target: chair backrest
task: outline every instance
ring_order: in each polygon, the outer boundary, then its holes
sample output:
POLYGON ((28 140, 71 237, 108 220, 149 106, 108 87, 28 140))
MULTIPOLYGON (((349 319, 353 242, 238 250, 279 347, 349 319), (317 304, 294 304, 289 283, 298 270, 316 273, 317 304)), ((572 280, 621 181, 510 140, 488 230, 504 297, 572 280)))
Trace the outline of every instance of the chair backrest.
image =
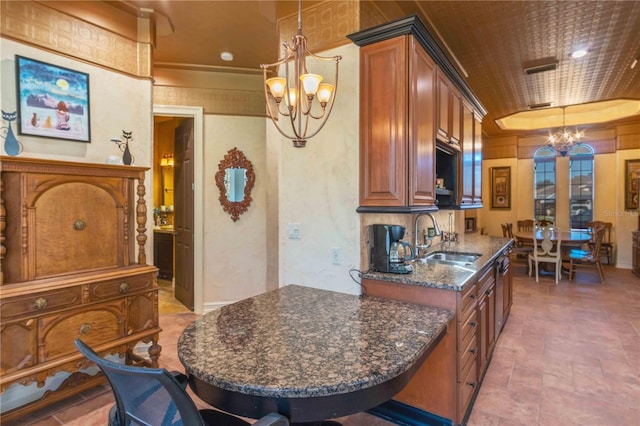
POLYGON ((82 354, 100 368, 107 378, 112 388, 116 402, 118 417, 118 425, 146 425, 150 426, 181 425, 195 426, 204 425, 203 419, 193 401, 173 375, 163 368, 149 368, 137 367, 115 363, 101 357, 79 339, 75 339, 75 345, 82 354))
POLYGON ((561 236, 559 228, 551 226, 546 227, 538 227, 533 231, 535 240, 537 231, 541 232, 543 238, 541 242, 533 245, 534 248, 533 253, 535 258, 541 257, 559 259, 561 256, 561 236))
POLYGON ((545 219, 535 222, 536 226, 546 227, 550 226, 554 226, 554 222, 552 220, 545 219))
POLYGON ((604 243, 604 238, 606 227, 601 225, 596 225, 593 232, 593 247, 591 253, 590 260, 595 262, 599 262, 600 256, 600 252, 603 241, 604 243))
POLYGON ((594 235, 594 242, 595 240, 595 229, 598 227, 603 227, 604 229, 603 231, 602 244, 611 244, 611 235, 612 223, 608 222, 598 221, 587 222, 586 226, 591 229, 594 235))
POLYGON ((534 221, 532 220, 518 220, 517 223, 518 231, 521 232, 530 232, 534 230, 534 221))

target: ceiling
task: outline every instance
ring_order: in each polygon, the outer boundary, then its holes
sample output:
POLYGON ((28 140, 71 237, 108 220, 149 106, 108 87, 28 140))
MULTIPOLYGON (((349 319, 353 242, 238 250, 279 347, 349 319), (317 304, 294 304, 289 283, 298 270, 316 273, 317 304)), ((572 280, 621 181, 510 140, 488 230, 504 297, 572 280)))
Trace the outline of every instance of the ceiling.
MULTIPOLYGON (((423 17, 428 27, 442 39, 472 89, 489 112, 483 122, 483 129, 489 137, 518 133, 499 128, 495 120, 518 112, 530 110, 530 105, 550 103, 555 107, 622 98, 640 100, 640 1, 416 1, 395 1, 398 10, 405 15, 417 13, 423 17), (545 63, 550 60, 556 63, 556 69, 535 74, 526 74, 524 68, 545 63), (570 58, 570 53, 577 48, 587 49, 589 54, 579 59, 570 58)), ((211 70, 231 68, 234 72, 258 73, 260 63, 274 63, 279 53, 276 23, 278 17, 286 16, 297 12, 297 1, 167 1, 140 0, 126 3, 140 7, 150 8, 159 13, 158 26, 154 63, 159 67, 197 65, 211 70), (233 52, 234 62, 224 62, 219 58, 222 51, 233 52)), ((303 1, 303 8, 318 1, 303 1)))

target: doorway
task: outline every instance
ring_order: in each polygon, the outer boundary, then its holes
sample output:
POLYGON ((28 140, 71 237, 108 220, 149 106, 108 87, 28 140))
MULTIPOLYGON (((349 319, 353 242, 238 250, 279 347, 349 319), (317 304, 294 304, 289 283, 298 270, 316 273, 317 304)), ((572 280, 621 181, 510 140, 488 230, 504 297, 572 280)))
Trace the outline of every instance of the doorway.
MULTIPOLYGON (((191 107, 154 106, 154 132, 171 132, 175 131, 179 141, 175 140, 173 133, 169 135, 154 134, 154 173, 153 178, 154 188, 161 188, 161 194, 154 190, 154 205, 172 213, 171 219, 175 229, 171 227, 176 239, 173 270, 175 283, 173 296, 179 298, 184 305, 197 314, 203 314, 203 231, 203 219, 202 215, 203 197, 202 183, 203 169, 202 159, 203 145, 203 108, 191 107), (173 155, 174 167, 171 173, 162 173, 161 161, 166 154, 173 155), (185 132, 193 141, 192 147, 184 148, 185 132), (163 175, 175 175, 173 182, 165 184, 162 180, 163 175), (159 127, 156 123, 176 122, 159 127), (186 182, 184 178, 185 171, 189 177, 186 182), (166 202, 172 201, 172 205, 160 204, 166 202), (167 139, 171 139, 170 146, 167 145, 167 139), (186 223, 184 217, 190 217, 186 223), (161 146, 159 140, 163 141, 161 146)), ((159 286, 166 283, 160 279, 159 286)))

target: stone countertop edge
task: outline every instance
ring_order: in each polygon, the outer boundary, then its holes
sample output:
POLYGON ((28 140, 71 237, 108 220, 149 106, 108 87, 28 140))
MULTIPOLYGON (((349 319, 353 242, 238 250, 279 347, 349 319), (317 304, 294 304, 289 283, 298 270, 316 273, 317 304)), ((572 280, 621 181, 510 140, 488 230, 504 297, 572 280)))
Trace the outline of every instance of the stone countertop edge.
POLYGON ((353 392, 373 387, 394 379, 406 372, 437 343, 454 317, 454 312, 446 309, 371 297, 363 297, 296 285, 288 286, 252 297, 207 313, 186 327, 178 342, 178 356, 186 371, 209 385, 228 391, 269 398, 302 398, 328 396, 353 392))
POLYGON ((482 255, 479 259, 467 266, 462 267, 430 261, 424 262, 417 261, 411 263, 415 270, 408 274, 398 274, 378 272, 370 270, 361 274, 361 278, 427 287, 438 288, 456 291, 462 291, 466 285, 473 282, 479 272, 495 261, 500 254, 513 244, 513 239, 475 234, 460 235, 458 242, 446 243, 435 243, 428 252, 444 250, 458 252, 477 253, 482 255))

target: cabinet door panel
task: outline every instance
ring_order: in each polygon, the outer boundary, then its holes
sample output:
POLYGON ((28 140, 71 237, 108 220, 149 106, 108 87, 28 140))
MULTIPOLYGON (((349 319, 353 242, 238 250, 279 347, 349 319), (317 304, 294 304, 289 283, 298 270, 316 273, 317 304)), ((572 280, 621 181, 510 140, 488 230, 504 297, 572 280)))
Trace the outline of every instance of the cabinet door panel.
POLYGON ((461 168, 461 204, 471 204, 473 201, 473 193, 474 189, 473 180, 474 175, 473 158, 473 154, 474 140, 473 136, 474 124, 473 109, 465 103, 463 105, 463 114, 461 150, 462 167, 461 168))
POLYGON ((474 152, 473 156, 474 178, 474 204, 482 204, 482 130, 481 121, 478 117, 474 117, 474 152))
POLYGON ((0 329, 0 352, 1 356, 0 361, 1 371, 3 376, 12 372, 35 366, 36 360, 36 319, 27 319, 11 323, 3 323, 0 329))
POLYGON ((125 321, 124 312, 124 300, 119 300, 92 307, 91 310, 54 315, 40 319, 38 340, 39 352, 39 362, 46 362, 77 351, 73 343, 76 338, 80 338, 90 346, 95 346, 124 336, 125 321))
POLYGON ((439 70, 436 77, 437 79, 437 119, 436 121, 438 126, 437 131, 437 136, 439 140, 448 143, 450 139, 450 128, 449 130, 450 123, 449 119, 450 115, 450 100, 449 81, 445 74, 439 70))
POLYGON ((158 290, 130 297, 127 300, 127 325, 128 323, 127 336, 137 332, 156 327, 158 326, 158 311, 157 307, 158 301, 158 290))
POLYGON ((32 225, 28 227, 33 233, 29 240, 35 255, 32 266, 35 270, 34 277, 39 278, 71 272, 119 266, 119 239, 122 229, 119 225, 122 221, 122 209, 118 209, 111 195, 99 186, 85 183, 71 182, 53 187, 42 193, 30 211, 30 221, 32 225))
POLYGON ((426 52, 412 36, 411 39, 410 73, 409 118, 410 125, 409 130, 409 183, 410 205, 435 205, 435 171, 434 167, 435 155, 434 123, 435 117, 435 91, 436 65, 426 52))
POLYGON ((398 37, 361 48, 360 125, 360 206, 403 206, 407 204, 406 170, 407 156, 406 152, 407 94, 407 84, 406 37, 398 37))

